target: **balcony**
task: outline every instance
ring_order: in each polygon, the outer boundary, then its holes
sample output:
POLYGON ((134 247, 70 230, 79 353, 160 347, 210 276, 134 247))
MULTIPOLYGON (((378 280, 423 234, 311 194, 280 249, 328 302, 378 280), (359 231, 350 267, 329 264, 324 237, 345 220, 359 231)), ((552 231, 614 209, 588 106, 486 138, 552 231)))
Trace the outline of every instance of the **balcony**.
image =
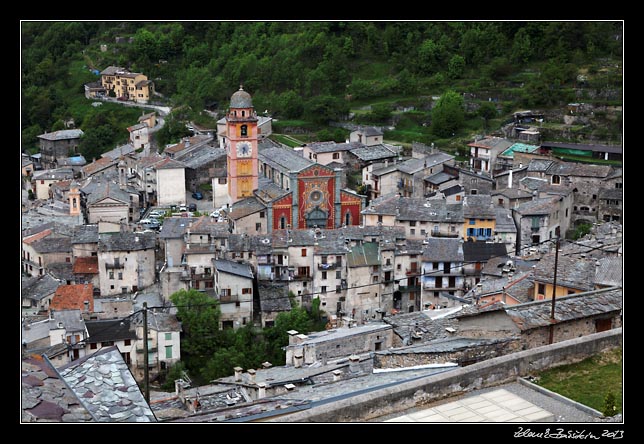
MULTIPOLYGON (((149 347, 148 349, 148 353, 156 353, 158 350, 156 346, 154 347, 149 347)), ((136 352, 142 354, 144 353, 144 349, 143 346, 137 346, 136 348, 136 352)))
POLYGON ((406 275, 417 275, 421 273, 421 269, 417 268, 406 268, 406 275))
POLYGON ((399 285, 398 289, 401 293, 412 292, 418 292, 421 290, 421 286, 419 285, 409 286, 405 286, 399 285))
POLYGON ((239 295, 220 295, 219 298, 220 303, 246 302, 252 300, 252 294, 247 294, 248 297, 244 299, 239 295))
POLYGON ((310 281, 312 280, 312 276, 310 275, 297 275, 297 274, 293 276, 293 280, 298 281, 310 281))
POLYGON ((124 269, 125 267, 124 263, 116 262, 112 263, 105 263, 105 266, 106 270, 115 269, 124 269))
MULTIPOLYGON (((154 359, 156 360, 149 360, 148 364, 148 368, 154 368, 157 366, 158 360, 154 359)), ((143 369, 145 367, 144 362, 137 362, 137 366, 135 366, 139 369, 143 369)))
POLYGON ((341 263, 337 263, 333 262, 335 263, 319 263, 318 265, 318 269, 321 270, 325 271, 328 270, 334 270, 338 268, 341 268, 341 263))
POLYGON ((194 273, 192 274, 191 275, 191 279, 194 280, 204 280, 213 279, 213 275, 214 276, 212 273, 194 273))

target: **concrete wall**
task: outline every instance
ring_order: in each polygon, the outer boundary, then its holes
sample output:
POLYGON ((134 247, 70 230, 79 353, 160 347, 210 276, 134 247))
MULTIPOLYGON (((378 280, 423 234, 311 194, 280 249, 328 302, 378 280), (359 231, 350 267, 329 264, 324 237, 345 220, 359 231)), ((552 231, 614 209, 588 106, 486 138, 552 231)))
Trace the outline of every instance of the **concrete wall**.
POLYGON ((359 395, 313 407, 307 410, 269 419, 272 422, 346 422, 367 420, 425 405, 477 389, 494 386, 514 381, 519 377, 550 368, 580 361, 602 351, 622 346, 622 329, 620 328, 525 351, 514 353, 480 362, 469 366, 361 394, 359 395))
POLYGON ((172 168, 168 169, 157 169, 157 197, 159 206, 175 204, 186 204, 185 171, 183 168, 172 168))

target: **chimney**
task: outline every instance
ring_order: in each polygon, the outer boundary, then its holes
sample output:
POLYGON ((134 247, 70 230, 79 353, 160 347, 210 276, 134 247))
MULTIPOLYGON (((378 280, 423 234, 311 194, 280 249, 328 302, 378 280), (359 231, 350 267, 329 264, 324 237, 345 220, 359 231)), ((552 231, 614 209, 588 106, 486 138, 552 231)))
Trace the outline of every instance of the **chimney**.
POLYGON ((296 386, 294 384, 290 383, 286 384, 283 386, 288 390, 286 391, 291 391, 295 389, 296 386))
POLYGON ((512 188, 513 175, 513 171, 511 168, 509 171, 508 186, 508 188, 512 188))
POLYGON ((293 357, 294 367, 296 368, 300 368, 302 367, 303 359, 303 352, 301 349, 293 353, 295 354, 294 355, 293 357))
POLYGON ((267 361, 262 363, 262 367, 265 369, 269 369, 268 368, 272 367, 272 364, 269 362, 267 361))
POLYGON ((260 382, 257 384, 258 388, 257 395, 257 399, 261 399, 266 397, 266 383, 264 382, 260 382))
POLYGON ((90 301, 86 300, 84 302, 84 309, 85 313, 88 313, 89 311, 89 302, 90 301))
POLYGON ((297 336, 299 332, 295 330, 291 330, 287 331, 287 333, 289 336, 289 345, 293 345, 297 343, 297 341, 296 334, 297 336))
POLYGON ((234 367, 234 378, 235 382, 241 382, 242 380, 242 376, 243 368, 239 367, 234 367))
POLYGON ((333 376, 333 382, 336 382, 340 380, 341 379, 342 371, 338 370, 335 370, 332 372, 333 376))
POLYGON ((359 371, 359 356, 355 355, 351 355, 350 357, 349 355, 349 371, 352 373, 358 373, 359 371))
POLYGON ((299 344, 300 344, 304 342, 308 339, 308 336, 304 334, 297 334, 295 337, 296 342, 294 343, 299 344))
POLYGON ((251 384, 255 384, 256 382, 256 370, 254 369, 249 369, 247 370, 248 376, 248 382, 251 384))

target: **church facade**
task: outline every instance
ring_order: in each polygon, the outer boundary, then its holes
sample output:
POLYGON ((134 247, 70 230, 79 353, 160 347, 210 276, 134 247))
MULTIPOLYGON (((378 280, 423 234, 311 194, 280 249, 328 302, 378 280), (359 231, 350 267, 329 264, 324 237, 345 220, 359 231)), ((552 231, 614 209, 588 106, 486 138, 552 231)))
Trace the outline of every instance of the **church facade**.
POLYGON ((228 191, 232 205, 230 213, 233 221, 248 215, 239 209, 251 207, 255 209, 254 213, 261 213, 266 220, 264 224, 256 224, 258 232, 270 232, 277 229, 334 228, 361 224, 361 211, 364 207, 365 197, 351 190, 341 188, 343 172, 317 163, 302 156, 302 152, 281 146, 267 138, 258 143, 257 118, 250 95, 241 88, 232 95, 226 122, 227 179, 228 191))

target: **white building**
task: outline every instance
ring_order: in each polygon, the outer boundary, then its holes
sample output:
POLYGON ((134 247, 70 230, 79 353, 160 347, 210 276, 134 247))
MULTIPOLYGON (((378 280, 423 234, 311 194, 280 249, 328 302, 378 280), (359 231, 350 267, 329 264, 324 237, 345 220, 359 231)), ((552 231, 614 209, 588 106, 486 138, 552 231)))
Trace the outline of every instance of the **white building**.
POLYGON ((147 287, 154 283, 156 273, 155 266, 155 258, 156 238, 154 234, 148 234, 124 232, 107 235, 103 235, 99 241, 98 256, 100 287, 100 292, 102 296, 134 292, 147 287))
POLYGON ((185 166, 180 162, 167 158, 167 159, 155 165, 156 173, 157 199, 157 205, 161 206, 186 204, 186 189, 185 166))
POLYGON ((215 271, 215 290, 219 298, 221 310, 221 328, 238 328, 253 322, 253 275, 250 265, 221 259, 214 261, 215 271))

